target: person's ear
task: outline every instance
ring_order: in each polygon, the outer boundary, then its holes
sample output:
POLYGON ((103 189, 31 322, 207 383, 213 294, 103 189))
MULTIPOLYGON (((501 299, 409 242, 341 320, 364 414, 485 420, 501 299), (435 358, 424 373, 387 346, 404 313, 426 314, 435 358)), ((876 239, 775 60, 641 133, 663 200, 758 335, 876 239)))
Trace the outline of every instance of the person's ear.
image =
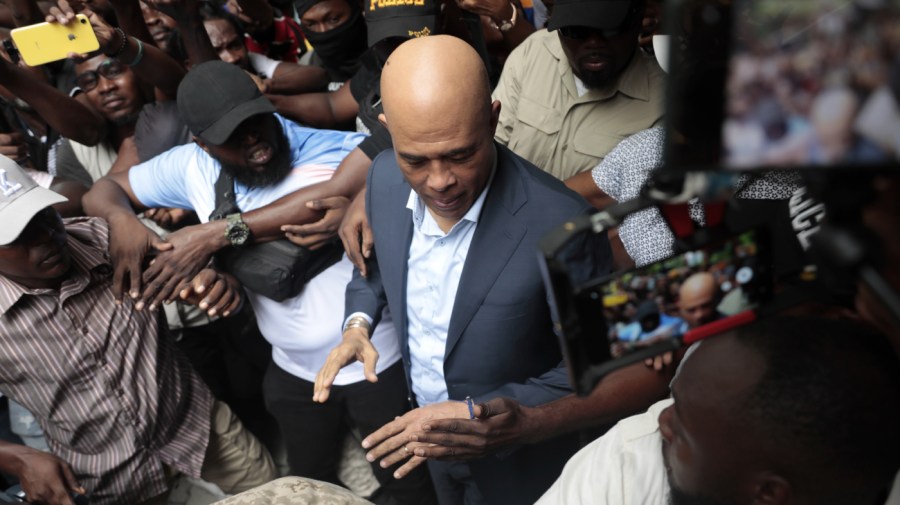
POLYGON ((499 100, 494 100, 491 104, 491 121, 490 128, 491 136, 494 136, 497 126, 499 122, 499 116, 501 109, 501 104, 499 100))
POLYGON ((388 128, 388 123, 386 117, 384 113, 379 113, 378 118, 379 122, 386 128, 388 128))
POLYGON ((765 472, 758 477, 754 490, 753 505, 783 505, 789 503, 792 495, 792 491, 791 486, 787 479, 779 475, 769 472, 765 472))
POLYGON ((202 139, 197 136, 193 135, 195 136, 192 136, 193 141, 203 150, 207 153, 209 153, 209 150, 206 144, 202 139))

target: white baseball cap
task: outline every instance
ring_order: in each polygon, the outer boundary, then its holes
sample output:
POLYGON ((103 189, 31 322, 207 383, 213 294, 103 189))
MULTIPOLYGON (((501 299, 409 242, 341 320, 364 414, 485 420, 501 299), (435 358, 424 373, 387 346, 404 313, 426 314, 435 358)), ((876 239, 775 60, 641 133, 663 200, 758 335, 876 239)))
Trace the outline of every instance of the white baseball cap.
POLYGON ((16 240, 35 215, 47 207, 59 203, 67 201, 66 197, 38 185, 16 162, 5 156, 0 155, 0 245, 7 245, 16 240))

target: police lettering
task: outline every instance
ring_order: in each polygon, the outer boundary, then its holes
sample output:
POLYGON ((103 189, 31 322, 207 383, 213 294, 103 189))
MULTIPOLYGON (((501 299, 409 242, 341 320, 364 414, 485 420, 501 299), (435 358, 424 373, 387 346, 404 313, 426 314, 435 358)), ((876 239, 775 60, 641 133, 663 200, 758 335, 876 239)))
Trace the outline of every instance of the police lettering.
POLYGON ((379 9, 388 7, 403 6, 424 6, 424 0, 372 0, 370 8, 371 11, 376 11, 376 5, 379 9))
POLYGON ((424 27, 422 30, 418 31, 409 30, 408 32, 408 36, 412 38, 415 38, 426 37, 432 34, 428 27, 424 27))

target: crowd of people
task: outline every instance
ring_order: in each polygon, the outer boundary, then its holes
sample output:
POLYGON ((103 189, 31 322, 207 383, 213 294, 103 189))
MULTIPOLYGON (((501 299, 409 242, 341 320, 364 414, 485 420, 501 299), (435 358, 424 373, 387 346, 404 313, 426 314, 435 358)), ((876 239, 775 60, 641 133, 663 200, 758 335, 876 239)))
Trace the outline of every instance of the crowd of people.
POLYGON ((727 105, 730 118, 724 125, 726 164, 731 167, 820 165, 847 164, 874 164, 897 160, 900 155, 897 127, 900 122, 900 71, 894 49, 900 40, 896 25, 900 17, 900 5, 885 1, 882 9, 855 2, 845 6, 834 6, 824 13, 816 3, 785 9, 782 3, 762 1, 745 4, 735 22, 735 37, 738 53, 730 64, 727 105))
MULTIPOLYGON (((229 494, 260 491, 287 474, 311 485, 278 488, 284 503, 303 503, 309 488, 336 502, 390 504, 667 503, 884 504, 900 465, 900 331, 894 314, 864 285, 854 297, 836 296, 611 373, 586 397, 575 396, 558 338, 558 320, 536 254, 540 240, 567 220, 635 197, 662 162, 666 76, 653 55, 651 37, 662 25, 657 0, 364 0, 57 0, 7 0, 0 5, 2 31, 41 22, 67 25, 84 14, 98 39, 100 50, 36 67, 25 66, 7 43, 0 62, 0 387, 14 432, 0 436, 0 484, 19 483, 30 504, 164 505, 180 475, 202 480, 229 494), (347 434, 357 436, 379 486, 368 496, 350 498, 337 472, 347 434), (16 425, 33 418, 27 434, 16 425)), ((752 291, 761 256, 752 237, 652 265, 683 247, 655 208, 631 215, 618 229, 591 234, 578 245, 584 278, 601 279, 636 266, 651 265, 608 284, 602 306, 614 342, 626 346, 689 330, 757 306, 752 291)), ((812 210, 826 212, 796 174, 742 177, 722 213, 694 200, 679 207, 692 226, 768 226, 777 263, 768 273, 796 276, 807 265, 812 210)), ((871 178, 862 223, 882 239, 882 277, 898 289, 897 180, 871 178)), ((872 89, 891 84, 885 71, 872 89)), ((275 503, 271 491, 252 503, 275 503)))
POLYGON ((617 357, 659 341, 683 336, 690 330, 711 322, 757 308, 763 295, 771 289, 768 273, 759 269, 764 263, 758 256, 759 244, 754 241, 754 232, 748 232, 726 242, 700 250, 692 251, 617 277, 599 287, 612 355, 617 357))

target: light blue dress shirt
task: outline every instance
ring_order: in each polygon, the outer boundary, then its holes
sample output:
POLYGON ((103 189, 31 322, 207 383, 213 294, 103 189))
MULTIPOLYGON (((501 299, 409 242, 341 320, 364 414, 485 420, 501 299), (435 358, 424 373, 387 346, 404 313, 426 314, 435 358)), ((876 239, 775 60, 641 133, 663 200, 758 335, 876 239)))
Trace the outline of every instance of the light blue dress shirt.
POLYGON ((410 358, 411 387, 419 406, 449 400, 443 366, 450 321, 462 272, 473 236, 493 177, 493 173, 485 188, 464 216, 445 235, 416 192, 411 190, 407 206, 412 212, 414 229, 408 260, 407 293, 408 339, 410 358))
MULTIPOLYGON (((407 291, 407 325, 412 391, 419 406, 448 400, 449 396, 444 375, 443 365, 450 321, 461 276, 468 252, 485 200, 493 181, 497 166, 495 149, 495 159, 491 175, 484 189, 465 215, 445 235, 414 189, 410 191, 407 206, 412 212, 413 234, 408 260, 407 291)), ((345 324, 352 318, 359 316, 372 323, 372 315, 356 312, 346 317, 345 324)))

